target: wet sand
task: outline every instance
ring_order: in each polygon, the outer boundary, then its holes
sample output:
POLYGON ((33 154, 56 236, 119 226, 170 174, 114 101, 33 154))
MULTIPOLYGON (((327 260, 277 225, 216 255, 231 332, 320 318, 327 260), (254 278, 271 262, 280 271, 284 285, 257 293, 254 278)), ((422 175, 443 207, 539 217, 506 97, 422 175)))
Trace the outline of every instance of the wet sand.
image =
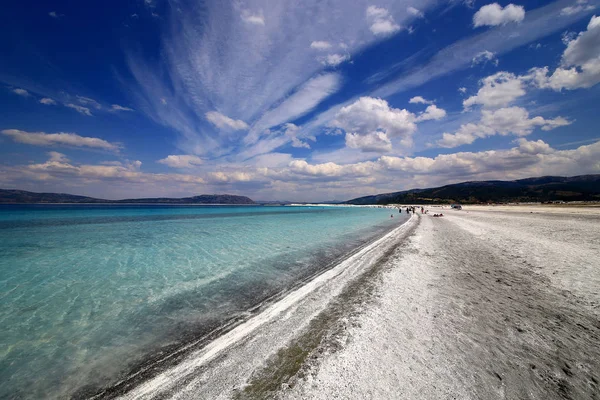
POLYGON ((314 361, 309 372, 291 388, 279 393, 280 398, 342 399, 357 398, 389 399, 396 398, 421 399, 598 399, 600 393, 600 209, 573 210, 553 207, 550 213, 543 208, 514 207, 510 208, 467 207, 462 211, 444 210, 445 217, 420 216, 419 226, 404 245, 399 246, 388 268, 381 276, 375 300, 366 305, 342 337, 343 347, 314 361))

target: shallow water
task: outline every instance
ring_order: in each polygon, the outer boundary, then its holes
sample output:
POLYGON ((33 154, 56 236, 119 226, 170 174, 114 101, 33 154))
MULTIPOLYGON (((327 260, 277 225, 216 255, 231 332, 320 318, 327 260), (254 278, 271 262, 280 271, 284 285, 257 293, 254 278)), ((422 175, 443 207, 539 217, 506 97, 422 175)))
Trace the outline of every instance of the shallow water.
POLYGON ((68 397, 82 388, 110 385, 135 365, 159 350, 202 335, 231 319, 244 317, 249 309, 275 295, 283 293, 357 247, 398 226, 407 218, 387 209, 328 207, 169 206, 46 205, 42 206, 0 206, 0 314, 2 351, 0 355, 0 398, 68 397))

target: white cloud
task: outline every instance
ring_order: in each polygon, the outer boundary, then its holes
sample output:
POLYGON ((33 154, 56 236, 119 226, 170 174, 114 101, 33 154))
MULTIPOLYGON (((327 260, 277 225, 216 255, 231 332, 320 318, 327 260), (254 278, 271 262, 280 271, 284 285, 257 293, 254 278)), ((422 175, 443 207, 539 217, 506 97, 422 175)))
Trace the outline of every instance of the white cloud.
POLYGON ((421 96, 414 96, 416 97, 412 97, 409 101, 410 104, 433 104, 433 102, 428 100, 427 100, 421 96))
POLYGON ((192 168, 203 164, 203 160, 199 157, 192 155, 170 155, 165 158, 157 161, 157 162, 168 166, 174 168, 192 168))
POLYGON ((53 162, 67 162, 69 161, 67 157, 62 153, 52 151, 46 153, 50 156, 50 161, 53 162))
POLYGON ((380 153, 392 151, 392 144, 386 133, 377 131, 374 132, 370 132, 365 135, 361 135, 357 133, 347 132, 345 138, 345 143, 348 148, 359 149, 364 152, 375 152, 380 153))
POLYGON ((458 88, 458 91, 463 94, 465 94, 467 90, 467 88, 465 87, 462 87, 458 88))
MULTIPOLYGON (((407 71, 401 71, 396 79, 389 80, 370 95, 385 98, 397 93, 413 88, 466 67, 472 64, 472 59, 479 53, 486 50, 494 53, 497 57, 523 45, 536 41, 555 32, 563 30, 582 18, 583 14, 561 17, 560 12, 565 3, 559 2, 553 2, 527 12, 527 18, 521 24, 501 25, 478 34, 457 41, 441 50, 424 65, 419 65, 407 71)), ((389 77, 389 73, 382 72, 375 74, 384 77, 389 77)))
POLYGON ((16 94, 24 97, 28 97, 30 95, 28 91, 24 89, 18 88, 16 88, 11 91, 16 94))
POLYGON ((337 73, 328 73, 314 77, 307 82, 275 108, 267 112, 255 123, 246 139, 246 143, 254 143, 262 133, 266 129, 291 121, 305 114, 314 108, 326 98, 337 91, 341 85, 341 76, 337 73))
POLYGON ((438 146, 446 148, 453 148, 461 145, 473 143, 477 138, 483 138, 499 134, 504 136, 508 135, 525 136, 531 134, 537 127, 547 131, 573 123, 562 117, 558 117, 553 119, 545 119, 540 116, 529 118, 529 113, 524 109, 520 107, 510 107, 496 110, 482 110, 479 123, 473 123, 463 124, 457 132, 453 133, 444 133, 441 139, 436 142, 438 146))
POLYGON ((580 88, 588 88, 600 83, 600 17, 593 16, 588 25, 586 31, 579 33, 576 38, 569 41, 561 59, 561 67, 557 68, 551 75, 548 75, 549 71, 548 67, 542 68, 535 68, 531 70, 531 76, 535 84, 541 88, 550 88, 559 91, 563 89, 572 90, 580 88))
POLYGON ((56 105, 57 103, 56 101, 50 98, 43 98, 38 101, 42 104, 47 105, 56 105))
POLYGON ((113 193, 121 193, 120 198, 180 194, 226 192, 245 194, 253 198, 278 198, 282 195, 297 201, 313 201, 325 198, 347 199, 367 194, 388 192, 419 187, 431 187, 468 180, 515 179, 545 175, 575 175, 600 172, 600 142, 568 150, 556 150, 541 140, 531 141, 519 138, 512 149, 445 154, 434 157, 401 157, 384 155, 373 161, 340 164, 332 162, 311 164, 305 160, 291 159, 288 154, 265 155, 266 164, 256 169, 246 165, 233 168, 226 166, 217 166, 215 171, 193 174, 180 174, 176 173, 160 174, 142 172, 140 163, 92 165, 88 164, 76 165, 58 155, 49 155, 51 159, 44 163, 8 167, 0 165, 0 184, 12 186, 16 184, 24 188, 48 188, 54 191, 68 191, 69 185, 75 185, 86 194, 104 197, 111 193, 112 198, 119 198, 113 193))
POLYGON ((111 110, 114 111, 135 111, 131 108, 122 106, 117 104, 113 104, 111 107, 111 110))
POLYGON ((589 4, 589 0, 578 0, 571 6, 569 6, 562 9, 561 14, 567 16, 583 12, 591 11, 595 9, 596 7, 595 5, 589 4))
POLYGON ((77 105, 70 103, 64 105, 67 107, 75 110, 81 114, 88 116, 92 116, 92 114, 89 108, 77 105))
POLYGON ((408 8, 407 6, 407 11, 409 14, 418 18, 423 18, 424 16, 423 12, 416 8, 411 6, 409 6, 408 8))
POLYGON ((13 129, 9 129, 5 130, 2 130, 1 133, 12 138, 14 141, 27 144, 39 146, 47 146, 58 145, 78 147, 86 147, 112 151, 119 151, 121 145, 109 142, 102 139, 91 137, 86 137, 80 136, 74 133, 56 133, 34 132, 29 132, 13 129))
POLYGON ((487 26, 492 26, 505 25, 509 23, 522 22, 525 16, 525 7, 512 4, 508 5, 504 8, 497 3, 482 6, 474 15, 473 20, 474 27, 487 26))
POLYGON ((58 19, 65 16, 63 15, 65 14, 60 14, 55 11, 52 11, 48 13, 49 16, 53 18, 58 19))
POLYGON ((392 34, 400 30, 401 26, 396 23, 392 15, 391 16, 387 9, 374 6, 369 6, 366 11, 367 20, 370 26, 370 29, 373 34, 380 36, 387 36, 392 34))
POLYGON ((77 95, 76 97, 77 101, 81 104, 88 105, 97 109, 101 109, 102 107, 97 101, 88 97, 81 96, 77 95))
POLYGON ((322 64, 327 66, 331 66, 333 67, 337 66, 350 58, 349 55, 335 54, 330 54, 326 56, 321 58, 320 59, 322 64))
POLYGON ((312 49, 321 50, 326 50, 332 47, 332 46, 329 42, 325 41, 313 41, 310 46, 312 49))
POLYGON ((220 113, 215 111, 210 111, 205 114, 206 119, 218 128, 220 129, 239 130, 245 130, 249 128, 248 124, 241 120, 235 120, 220 113))
POLYGON ((468 109, 474 105, 481 105, 486 108, 491 108, 504 107, 508 105, 518 98, 526 94, 523 81, 521 78, 511 73, 502 71, 485 78, 480 81, 481 87, 476 95, 470 97, 463 101, 464 108, 468 109))
POLYGON ((241 15, 242 20, 247 23, 252 25, 256 25, 265 26, 265 21, 264 16, 260 13, 254 14, 249 11, 245 10, 244 10, 241 15))
MULTIPOLYGON (((300 128, 296 125, 292 123, 288 123, 283 126, 283 132, 286 136, 290 138, 292 143, 292 147, 299 148, 303 148, 310 149, 311 147, 306 141, 302 141, 299 137, 301 135, 300 128)), ((313 136, 308 136, 305 138, 313 141, 316 141, 316 138, 313 136)))
POLYGON ((415 122, 421 122, 431 120, 439 120, 445 118, 447 114, 445 110, 437 107, 435 104, 430 104, 424 112, 420 113, 415 122))
POLYGON ((500 61, 496 58, 494 53, 486 50, 479 53, 473 57, 472 62, 472 66, 483 63, 484 65, 488 62, 492 62, 493 64, 497 66, 499 62, 500 61))
POLYGON ((414 114, 404 109, 397 109, 390 107, 386 100, 368 97, 362 97, 353 103, 340 109, 337 113, 334 120, 329 124, 333 127, 342 129, 352 136, 346 136, 346 143, 350 142, 355 146, 361 144, 368 145, 373 149, 376 142, 380 148, 386 148, 387 139, 398 138, 403 146, 410 146, 412 143, 412 136, 417 128, 415 122, 416 118, 414 114), (355 135, 368 137, 360 140, 355 135), (385 136, 379 135, 382 132, 385 136))

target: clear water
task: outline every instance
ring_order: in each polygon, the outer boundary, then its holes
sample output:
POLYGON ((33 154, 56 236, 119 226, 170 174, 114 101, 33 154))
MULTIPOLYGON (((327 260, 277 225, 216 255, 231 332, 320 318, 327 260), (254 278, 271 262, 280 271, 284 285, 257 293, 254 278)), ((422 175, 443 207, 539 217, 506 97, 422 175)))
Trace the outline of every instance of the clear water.
POLYGON ((344 254, 401 224, 406 218, 387 209, 330 207, 166 206, 76 206, 45 205, 41 206, 0 206, 0 398, 64 398, 113 383, 153 353, 200 336, 234 318, 244 317, 249 309, 274 295, 282 293, 321 270, 344 254))

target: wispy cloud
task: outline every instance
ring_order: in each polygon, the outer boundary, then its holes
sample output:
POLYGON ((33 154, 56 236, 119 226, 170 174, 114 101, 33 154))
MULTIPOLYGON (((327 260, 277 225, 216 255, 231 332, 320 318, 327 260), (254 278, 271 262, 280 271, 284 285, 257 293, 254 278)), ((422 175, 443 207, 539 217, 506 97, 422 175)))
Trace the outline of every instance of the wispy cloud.
POLYGON ((16 88, 12 90, 12 92, 20 96, 27 97, 31 94, 26 90, 21 88, 16 88))
POLYGON ((121 145, 98 138, 81 136, 74 133, 62 133, 28 132, 15 129, 7 129, 1 131, 2 134, 12 138, 16 142, 38 146, 52 146, 57 145, 77 147, 83 147, 114 151, 120 151, 121 145))
POLYGON ((111 107, 111 111, 127 111, 131 112, 136 111, 131 108, 123 106, 117 104, 113 104, 111 107))
POLYGON ((55 11, 52 11, 48 13, 49 16, 55 19, 57 19, 61 18, 65 16, 64 14, 61 14, 55 11))
POLYGON ((241 120, 235 120, 215 111, 210 111, 205 114, 207 120, 215 126, 220 129, 243 130, 250 128, 247 123, 241 120))
POLYGON ((43 98, 39 100, 40 103, 46 105, 56 105, 57 103, 56 101, 50 98, 43 98))
MULTIPOLYGON (((128 52, 128 64, 137 84, 128 89, 136 100, 135 108, 156 121, 177 131, 180 135, 177 145, 183 150, 197 154, 226 154, 232 151, 246 151, 233 142, 234 136, 214 131, 219 128, 206 119, 206 113, 215 111, 236 121, 243 121, 249 125, 249 136, 245 141, 245 146, 254 145, 265 130, 289 122, 310 112, 323 100, 341 88, 341 79, 337 74, 323 79, 323 70, 336 66, 350 59, 354 53, 380 40, 387 28, 393 29, 419 16, 407 9, 417 3, 411 0, 382 0, 366 15, 367 9, 374 4, 367 0, 352 2, 333 0, 326 4, 318 0, 279 3, 275 6, 267 0, 256 0, 246 3, 208 2, 200 6, 193 2, 180 2, 181 11, 167 16, 163 39, 163 63, 157 65, 149 62, 137 53, 128 52), (382 34, 373 34, 372 29, 378 22, 377 32, 382 34), (317 87, 313 82, 323 82, 325 86, 317 87), (344 10, 344 13, 331 13, 334 9, 344 10)), ((420 1, 418 11, 423 12, 435 4, 435 0, 420 1)), ((270 146, 284 139, 270 140, 270 146)))
POLYGON ((67 107, 73 109, 80 113, 80 114, 88 116, 92 116, 93 115, 90 110, 89 108, 74 104, 70 103, 64 105, 67 107))

